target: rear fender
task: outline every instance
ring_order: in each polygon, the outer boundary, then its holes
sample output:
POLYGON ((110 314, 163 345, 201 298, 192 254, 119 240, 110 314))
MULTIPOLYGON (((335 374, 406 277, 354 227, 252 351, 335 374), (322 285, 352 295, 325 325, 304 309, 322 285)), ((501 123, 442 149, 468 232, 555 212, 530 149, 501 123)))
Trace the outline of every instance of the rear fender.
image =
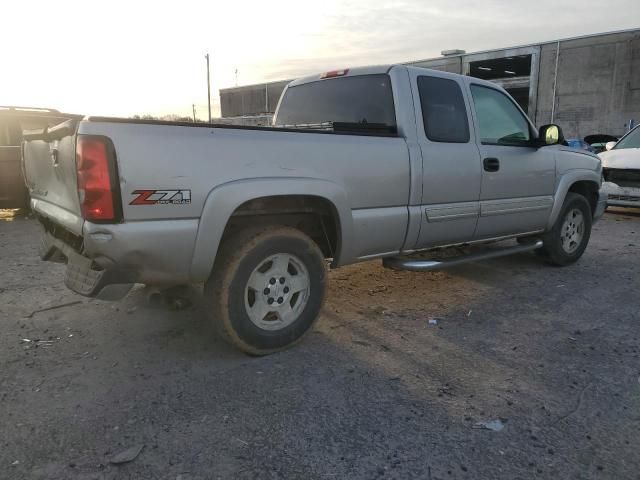
POLYGON ((301 195, 322 197, 332 203, 338 215, 340 224, 340 243, 342 247, 335 263, 340 264, 343 260, 352 256, 353 220, 346 193, 339 185, 329 181, 310 178, 268 178, 239 180, 219 185, 208 194, 199 223, 190 273, 191 280, 195 282, 205 281, 211 273, 222 235, 229 220, 235 210, 246 202, 258 198, 285 195, 301 195))

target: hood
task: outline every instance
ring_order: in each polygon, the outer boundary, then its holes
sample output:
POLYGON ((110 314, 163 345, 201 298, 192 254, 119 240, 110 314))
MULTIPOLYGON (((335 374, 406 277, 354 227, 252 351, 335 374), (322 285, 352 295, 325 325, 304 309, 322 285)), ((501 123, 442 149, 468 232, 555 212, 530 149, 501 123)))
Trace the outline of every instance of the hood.
POLYGON ((630 148, 628 149, 616 149, 600 153, 599 156, 601 159, 603 168, 632 169, 640 169, 640 148, 630 148))
POLYGON ((613 141, 616 142, 620 139, 617 137, 605 134, 593 134, 584 137, 584 141, 589 144, 600 143, 605 143, 613 141))

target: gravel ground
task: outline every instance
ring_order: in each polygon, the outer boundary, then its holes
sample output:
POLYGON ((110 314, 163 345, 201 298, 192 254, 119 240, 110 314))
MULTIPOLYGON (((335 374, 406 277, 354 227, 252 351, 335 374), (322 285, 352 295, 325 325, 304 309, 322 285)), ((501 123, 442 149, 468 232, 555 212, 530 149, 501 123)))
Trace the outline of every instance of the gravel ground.
POLYGON ((211 478, 396 479, 635 479, 640 478, 640 214, 622 211, 607 214, 596 226, 587 252, 578 264, 563 269, 546 266, 532 253, 432 273, 391 272, 372 262, 332 271, 328 300, 315 331, 294 349, 267 357, 250 358, 215 339, 197 298, 194 307, 176 312, 147 302, 144 288, 134 290, 123 302, 110 303, 86 299, 66 290, 62 282, 63 266, 41 262, 37 257, 38 227, 34 220, 5 218, 0 224, 0 412, 0 479, 206 479, 211 478), (111 463, 123 452, 133 455, 142 448, 134 460, 118 465, 111 463), (482 427, 483 422, 495 421, 498 432, 482 427), (78 303, 46 311, 37 311, 71 302, 78 303))

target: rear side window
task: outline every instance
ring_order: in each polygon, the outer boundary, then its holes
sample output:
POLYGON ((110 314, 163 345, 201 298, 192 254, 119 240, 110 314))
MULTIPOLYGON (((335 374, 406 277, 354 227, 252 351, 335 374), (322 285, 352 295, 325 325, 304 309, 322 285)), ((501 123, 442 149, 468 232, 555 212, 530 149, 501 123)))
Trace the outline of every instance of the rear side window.
POLYGON ((287 89, 279 108, 276 120, 278 126, 294 126, 341 122, 347 123, 370 124, 377 124, 395 128, 396 124, 395 113, 390 78, 385 74, 378 74, 328 79, 291 87, 287 89))
POLYGON ((455 81, 448 79, 435 77, 419 76, 418 81, 418 87, 422 111, 425 133, 429 140, 436 142, 467 143, 470 138, 467 113, 460 86, 455 81))

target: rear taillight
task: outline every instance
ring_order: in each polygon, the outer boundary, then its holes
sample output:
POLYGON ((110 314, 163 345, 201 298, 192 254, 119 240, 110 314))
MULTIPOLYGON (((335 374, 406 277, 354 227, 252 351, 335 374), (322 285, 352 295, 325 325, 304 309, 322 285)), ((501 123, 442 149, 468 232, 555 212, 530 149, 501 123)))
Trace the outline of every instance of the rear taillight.
POLYGON ((78 191, 82 215, 85 220, 96 222, 115 222, 120 221, 119 192, 114 150, 110 140, 106 137, 78 135, 76 148, 78 191))

